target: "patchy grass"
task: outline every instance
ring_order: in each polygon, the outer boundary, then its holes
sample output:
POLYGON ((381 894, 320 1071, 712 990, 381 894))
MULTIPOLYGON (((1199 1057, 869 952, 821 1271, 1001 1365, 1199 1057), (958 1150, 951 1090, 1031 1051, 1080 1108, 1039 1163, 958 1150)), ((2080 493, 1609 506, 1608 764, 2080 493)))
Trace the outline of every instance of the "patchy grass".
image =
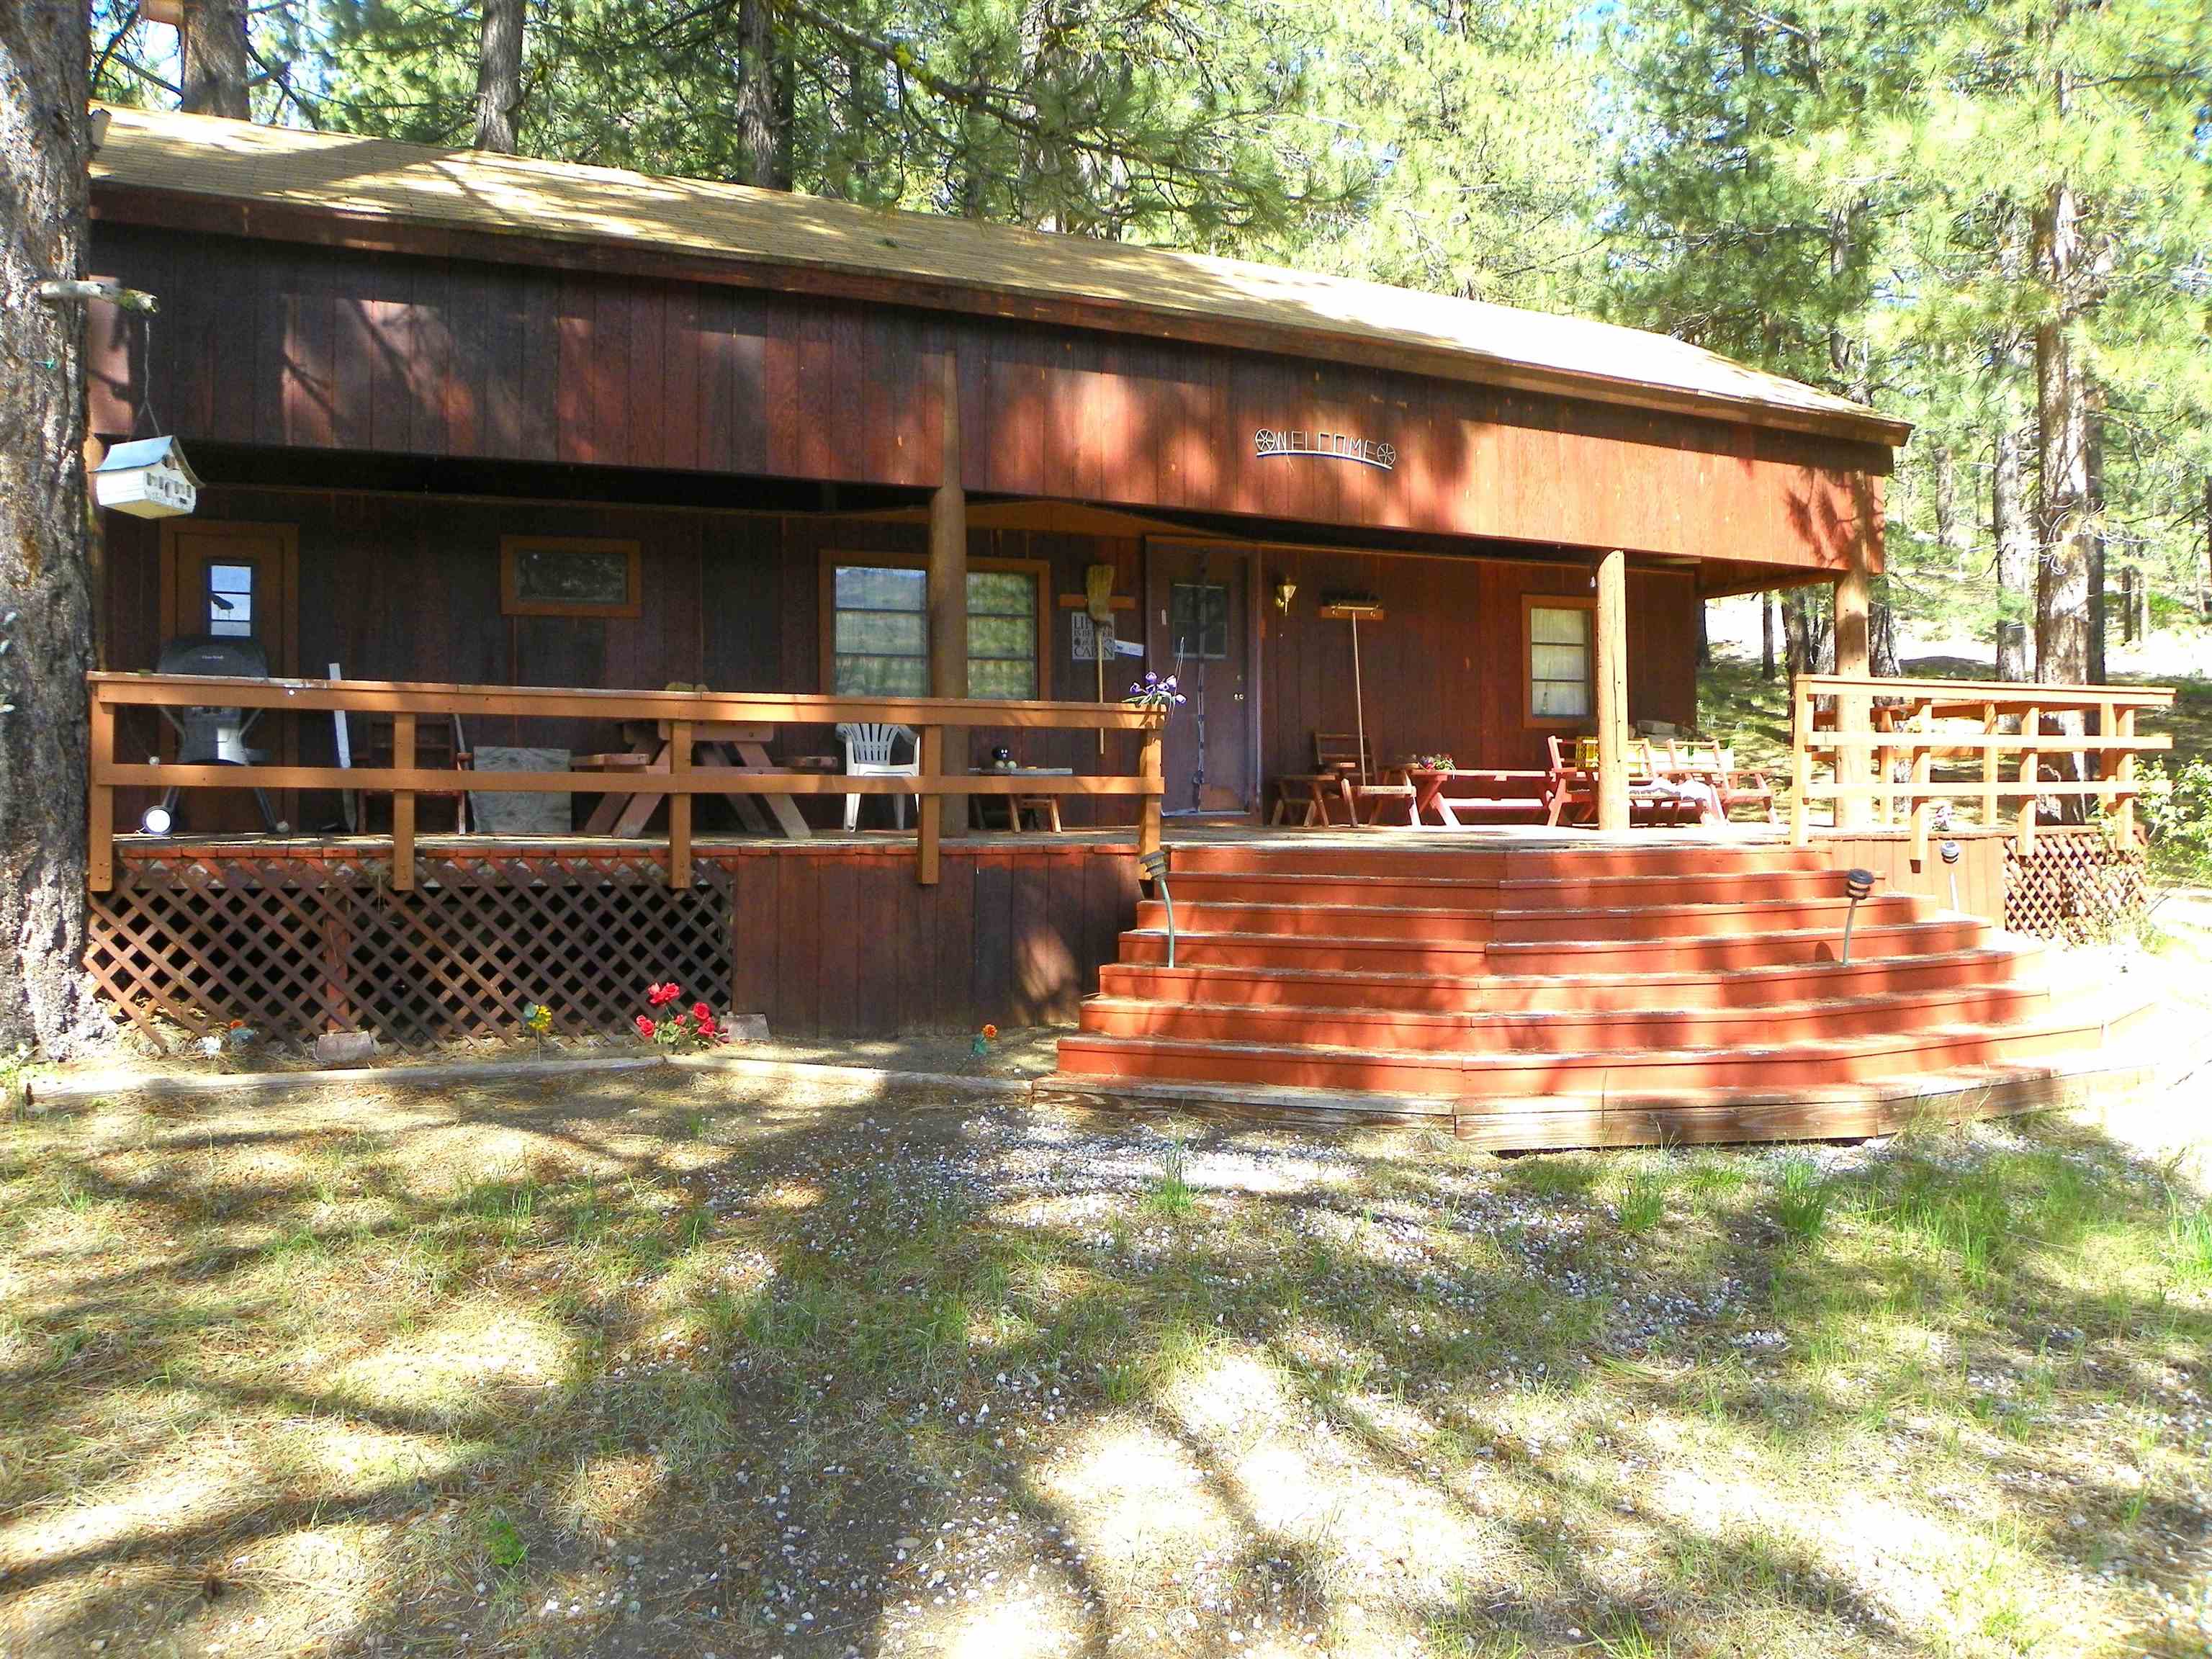
POLYGON ((2065 1124, 1913 1135, 1869 1148, 1492 1158, 1424 1138, 1337 1140, 1037 1115, 951 1096, 779 1091, 711 1077, 185 1104, 124 1099, 0 1126, 0 1652, 636 1654, 2057 1655, 2201 1652, 2212 1627, 2206 1551, 2212 1236, 2202 1192, 2065 1124))

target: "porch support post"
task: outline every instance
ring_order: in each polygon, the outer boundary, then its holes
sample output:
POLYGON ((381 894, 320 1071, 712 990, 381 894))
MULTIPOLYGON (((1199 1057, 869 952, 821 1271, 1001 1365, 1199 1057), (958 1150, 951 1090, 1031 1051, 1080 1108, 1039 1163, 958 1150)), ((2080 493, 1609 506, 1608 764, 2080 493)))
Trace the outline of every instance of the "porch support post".
MULTIPOLYGON (((1836 584, 1833 605, 1836 675, 1863 680, 1870 676, 1869 611, 1871 584, 1869 551, 1863 540, 1854 539, 1848 550, 1846 568, 1836 584)), ((1835 770, 1839 788, 1834 820, 1838 828, 1862 826, 1869 821, 1872 802, 1867 795, 1848 793, 1867 783, 1874 757, 1867 747, 1844 743, 1837 750, 1835 770)), ((1840 738, 1865 733, 1871 729, 1871 696, 1845 692, 1837 698, 1837 732, 1840 738)))
POLYGON ((941 480, 930 501, 927 584, 930 695, 937 697, 963 698, 968 695, 967 527, 964 493, 962 483, 962 457, 957 360, 949 350, 943 359, 941 480))
POLYGON ((1597 829, 1605 833, 1623 833, 1630 827, 1630 805, 1626 765, 1627 727, 1627 641, 1625 552, 1617 549, 1605 556, 1597 568, 1595 628, 1595 668, 1598 759, 1596 780, 1597 829))
MULTIPOLYGON (((963 484, 957 362, 949 348, 944 355, 940 397, 942 441, 939 483, 931 497, 927 590, 930 695, 942 699, 968 696, 967 517, 963 484)), ((939 878, 939 841, 949 822, 957 836, 965 828, 966 797, 933 795, 921 801, 918 813, 918 881, 933 885, 939 878)), ((921 759, 924 775, 944 775, 945 729, 932 726, 922 732, 921 759)), ((966 764, 966 728, 959 728, 958 763, 966 764)))
MULTIPOLYGON (((392 799, 392 877, 393 889, 403 893, 416 889, 416 795, 410 787, 395 789, 392 799)), ((417 716, 412 713, 399 713, 393 715, 392 764, 394 770, 412 772, 416 762, 417 716)))

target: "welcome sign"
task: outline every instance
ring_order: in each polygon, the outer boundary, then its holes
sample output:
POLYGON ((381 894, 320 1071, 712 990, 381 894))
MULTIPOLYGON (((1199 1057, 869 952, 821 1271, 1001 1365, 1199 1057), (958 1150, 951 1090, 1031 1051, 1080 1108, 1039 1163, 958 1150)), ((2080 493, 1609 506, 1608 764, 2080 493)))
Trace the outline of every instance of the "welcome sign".
POLYGON ((1394 470, 1398 453, 1393 444, 1335 432, 1261 428, 1255 434, 1255 453, 1260 458, 1308 457, 1352 461, 1387 471, 1394 470))

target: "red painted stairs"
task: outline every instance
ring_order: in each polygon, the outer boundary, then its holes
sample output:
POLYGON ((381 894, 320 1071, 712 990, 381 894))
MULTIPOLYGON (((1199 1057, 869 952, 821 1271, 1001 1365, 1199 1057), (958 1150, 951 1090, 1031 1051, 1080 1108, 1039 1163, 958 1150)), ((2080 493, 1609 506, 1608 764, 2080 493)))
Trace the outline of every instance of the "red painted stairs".
POLYGON ((1911 895, 1878 891, 1858 908, 1850 963, 1842 962, 1845 878, 1820 850, 1724 843, 1349 847, 1285 840, 1184 844, 1171 853, 1176 964, 1168 967, 1164 906, 1147 899, 1060 1052, 1048 1092, 1133 1108, 1193 1108, 1298 1121, 1422 1121, 1502 1147, 1863 1135, 1934 1112, 1954 1118, 2048 1103, 2070 1079, 2132 1073, 2102 1047, 2130 1011, 2051 993, 2039 945, 1911 895))

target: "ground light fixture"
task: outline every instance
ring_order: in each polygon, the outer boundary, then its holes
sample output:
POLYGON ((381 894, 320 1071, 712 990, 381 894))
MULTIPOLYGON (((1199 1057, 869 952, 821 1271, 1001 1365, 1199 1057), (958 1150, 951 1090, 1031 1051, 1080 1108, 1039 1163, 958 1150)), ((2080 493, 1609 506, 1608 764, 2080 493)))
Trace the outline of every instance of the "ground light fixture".
POLYGON ((1139 861, 1141 875, 1154 884, 1165 909, 1167 929, 1167 966, 1171 969, 1176 965, 1176 927, 1171 897, 1167 879, 1170 862, 1169 850, 1164 847, 1141 855, 1139 861))
POLYGON ((1862 868, 1854 867, 1846 872, 1846 894, 1849 900, 1842 948, 1842 962, 1847 965, 1850 961, 1853 927, 1858 904, 1869 896, 1877 878, 1875 872, 1862 868))
POLYGON ((1938 843, 1937 851, 1948 875, 1951 908, 1955 912, 1960 909, 1956 871, 1962 852, 1960 845, 1957 841, 1948 838, 1938 843))

